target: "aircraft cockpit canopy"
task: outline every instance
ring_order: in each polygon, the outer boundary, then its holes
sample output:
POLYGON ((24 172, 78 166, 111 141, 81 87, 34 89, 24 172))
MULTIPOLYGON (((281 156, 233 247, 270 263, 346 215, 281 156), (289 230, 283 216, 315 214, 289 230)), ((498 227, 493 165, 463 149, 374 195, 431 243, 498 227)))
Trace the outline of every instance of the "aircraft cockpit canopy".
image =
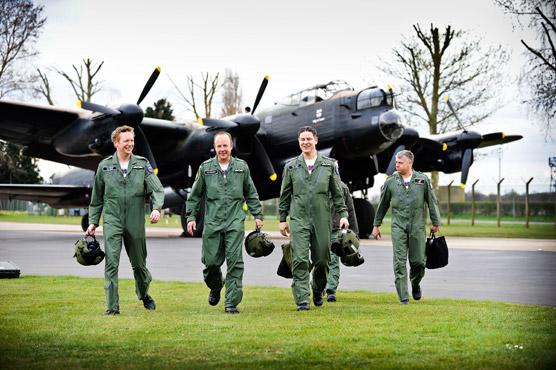
POLYGON ((288 106, 304 106, 316 103, 328 99, 339 91, 352 90, 354 89, 344 81, 338 80, 328 82, 327 84, 318 85, 292 94, 280 100, 277 104, 288 106))
POLYGON ((391 92, 387 92, 374 86, 364 90, 359 93, 357 97, 357 110, 361 110, 379 106, 385 104, 391 107, 393 99, 391 92))

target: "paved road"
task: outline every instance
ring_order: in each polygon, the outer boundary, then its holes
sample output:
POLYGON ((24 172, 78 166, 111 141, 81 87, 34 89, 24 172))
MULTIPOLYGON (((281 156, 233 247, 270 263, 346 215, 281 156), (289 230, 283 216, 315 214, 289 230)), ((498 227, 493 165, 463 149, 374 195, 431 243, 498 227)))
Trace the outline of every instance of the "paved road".
MULTIPOLYGON (((556 306, 556 241, 550 240, 469 239, 461 238, 450 238, 450 264, 444 269, 428 270, 422 286, 425 297, 439 297, 489 300, 556 306)), ((0 261, 11 261, 19 266, 23 275, 73 275, 87 277, 103 277, 103 265, 86 267, 77 264, 73 258, 73 243, 82 235, 77 228, 64 226, 16 226, 6 223, 0 223, 0 261)), ((175 230, 154 229, 148 232, 148 265, 155 280, 202 282, 201 245, 200 239, 186 239, 175 237, 179 233, 175 230)), ((394 292, 392 265, 392 251, 389 240, 363 242, 362 253, 366 262, 361 266, 354 268, 342 266, 340 290, 358 290, 394 292)), ((276 250, 270 256, 257 259, 244 255, 245 265, 244 284, 289 287, 292 281, 277 276, 275 272, 281 257, 280 251, 276 250)), ((132 278, 131 268, 124 252, 121 259, 120 278, 132 278)), ((273 238, 278 249, 284 239, 273 238)), ((341 291, 337 294, 341 300, 341 291)))

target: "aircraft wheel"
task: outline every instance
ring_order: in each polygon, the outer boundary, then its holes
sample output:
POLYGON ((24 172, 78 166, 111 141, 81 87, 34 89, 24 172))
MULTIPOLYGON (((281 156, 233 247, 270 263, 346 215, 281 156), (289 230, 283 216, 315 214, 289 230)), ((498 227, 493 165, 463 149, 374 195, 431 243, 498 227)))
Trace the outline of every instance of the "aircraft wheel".
POLYGON ((366 199, 358 198, 354 198, 353 201, 359 229, 359 237, 362 239, 368 239, 372 232, 373 225, 375 213, 374 209, 371 203, 366 199))
POLYGON ((186 203, 183 204, 181 214, 181 223, 183 231, 182 236, 185 237, 201 237, 203 229, 204 223, 204 217, 205 203, 203 198, 201 202, 201 206, 196 218, 197 223, 196 230, 192 236, 187 232, 186 209, 186 203))
POLYGON ((89 225, 89 218, 88 213, 87 213, 82 216, 81 225, 82 229, 84 232, 88 230, 87 229, 89 225))

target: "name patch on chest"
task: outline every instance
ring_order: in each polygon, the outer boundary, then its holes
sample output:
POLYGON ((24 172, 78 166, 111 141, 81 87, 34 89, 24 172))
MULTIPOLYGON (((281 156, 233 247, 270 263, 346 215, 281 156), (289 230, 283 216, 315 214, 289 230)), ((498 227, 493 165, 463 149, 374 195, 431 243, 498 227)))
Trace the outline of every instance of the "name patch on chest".
POLYGON ((425 184, 425 180, 424 179, 420 179, 418 178, 416 179, 415 180, 415 184, 425 185, 423 184, 425 184))
POLYGON ((293 165, 289 165, 288 168, 289 169, 293 169, 300 168, 301 166, 301 164, 291 164, 293 165))
POLYGON ((239 173, 244 173, 244 170, 242 169, 236 169, 232 172, 239 173))
POLYGON ((103 172, 108 172, 113 171, 117 169, 115 166, 106 166, 108 167, 103 167, 103 172))
POLYGON ((204 173, 206 175, 212 175, 217 174, 217 170, 205 170, 204 173))

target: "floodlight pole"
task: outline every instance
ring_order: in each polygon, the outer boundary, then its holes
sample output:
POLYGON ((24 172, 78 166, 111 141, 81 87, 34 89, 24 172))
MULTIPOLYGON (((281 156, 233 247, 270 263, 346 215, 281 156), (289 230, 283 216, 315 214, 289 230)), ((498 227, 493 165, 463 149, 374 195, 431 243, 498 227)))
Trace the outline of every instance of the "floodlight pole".
POLYGON ((500 190, 501 184, 504 180, 504 178, 502 178, 497 184, 497 227, 500 227, 500 219, 501 207, 501 203, 500 190))
POLYGON ((473 227, 475 223, 476 211, 476 203, 475 190, 475 186, 479 180, 478 178, 472 185, 472 213, 471 224, 473 227))
POLYGON ((525 205, 526 228, 529 228, 529 186, 530 182, 534 179, 533 178, 532 176, 526 183, 525 205))

